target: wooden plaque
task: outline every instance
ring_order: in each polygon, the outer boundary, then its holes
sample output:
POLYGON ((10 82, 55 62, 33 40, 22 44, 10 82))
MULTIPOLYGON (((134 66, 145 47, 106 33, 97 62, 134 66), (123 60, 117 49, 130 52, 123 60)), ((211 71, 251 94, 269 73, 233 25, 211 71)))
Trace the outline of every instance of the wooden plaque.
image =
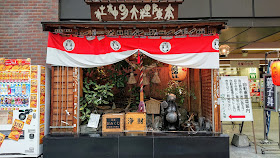
POLYGON ((122 114, 104 114, 102 117, 102 132, 123 132, 124 128, 124 114, 120 113, 122 114))
POLYGON ((160 114, 160 104, 161 102, 155 99, 152 99, 151 97, 151 99, 145 102, 147 111, 147 114, 160 114))
POLYGON ((178 5, 182 2, 153 2, 155 3, 149 2, 132 3, 130 2, 87 2, 90 6, 91 10, 91 20, 94 21, 159 21, 178 20, 178 5))
POLYGON ((125 115, 125 130, 132 131, 145 131, 146 129, 146 115, 145 113, 135 112, 130 112, 125 115))

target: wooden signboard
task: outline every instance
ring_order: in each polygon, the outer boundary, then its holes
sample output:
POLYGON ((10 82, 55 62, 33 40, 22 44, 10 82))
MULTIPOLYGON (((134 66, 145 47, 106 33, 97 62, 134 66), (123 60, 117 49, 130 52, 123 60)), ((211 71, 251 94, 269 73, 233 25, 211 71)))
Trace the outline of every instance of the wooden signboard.
POLYGON ((102 132, 123 132, 124 128, 124 114, 120 113, 122 114, 104 114, 102 117, 102 132))
POLYGON ((160 114, 160 104, 161 102, 155 99, 152 99, 151 97, 151 99, 145 102, 147 111, 147 114, 160 114))
POLYGON ((94 21, 156 21, 173 20, 177 20, 178 18, 178 4, 183 3, 181 2, 146 2, 136 2, 132 3, 127 1, 119 2, 99 2, 88 0, 86 0, 86 3, 90 5, 91 11, 91 20, 94 21))
POLYGON ((146 115, 145 113, 135 112, 128 112, 130 113, 126 113, 125 118, 125 130, 132 131, 145 131, 146 129, 146 115))

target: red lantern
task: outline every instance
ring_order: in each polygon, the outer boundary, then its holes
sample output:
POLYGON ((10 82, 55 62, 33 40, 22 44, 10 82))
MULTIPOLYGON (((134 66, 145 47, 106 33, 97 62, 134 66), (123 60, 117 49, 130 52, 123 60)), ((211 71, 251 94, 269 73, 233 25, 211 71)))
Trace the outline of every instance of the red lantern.
POLYGON ((187 74, 187 68, 177 66, 169 65, 169 75, 172 80, 174 80, 181 81, 185 79, 187 74))
POLYGON ((271 72, 272 80, 274 84, 274 85, 279 86, 280 86, 280 61, 276 61, 272 63, 271 66, 271 72))

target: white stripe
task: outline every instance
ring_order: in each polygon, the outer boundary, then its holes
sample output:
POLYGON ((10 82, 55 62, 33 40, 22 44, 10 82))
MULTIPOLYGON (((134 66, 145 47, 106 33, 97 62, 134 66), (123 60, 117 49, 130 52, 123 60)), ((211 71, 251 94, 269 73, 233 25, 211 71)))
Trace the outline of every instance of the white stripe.
POLYGON ((173 65, 180 66, 188 68, 207 69, 218 69, 219 67, 219 53, 211 52, 196 53, 176 54, 171 54, 173 55, 167 54, 165 55, 151 54, 143 50, 139 50, 143 53, 151 58, 152 58, 161 62, 173 65))
POLYGON ((120 61, 123 60, 128 57, 137 52, 137 50, 133 50, 122 52, 115 52, 99 55, 89 55, 73 54, 62 51, 58 49, 48 47, 47 50, 47 56, 46 63, 49 64, 62 66, 77 67, 87 68, 94 67, 98 67, 112 64, 120 61))
POLYGON ((219 53, 209 52, 197 53, 175 54, 170 55, 170 54, 159 55, 157 54, 151 54, 143 50, 139 49, 122 52, 114 52, 105 54, 97 55, 73 54, 53 48, 47 47, 47 64, 57 65, 61 66, 78 67, 88 68, 93 67, 98 67, 112 64, 121 61, 135 53, 139 50, 144 54, 152 58, 161 62, 173 65, 185 67, 189 68, 206 69, 219 69, 219 53))

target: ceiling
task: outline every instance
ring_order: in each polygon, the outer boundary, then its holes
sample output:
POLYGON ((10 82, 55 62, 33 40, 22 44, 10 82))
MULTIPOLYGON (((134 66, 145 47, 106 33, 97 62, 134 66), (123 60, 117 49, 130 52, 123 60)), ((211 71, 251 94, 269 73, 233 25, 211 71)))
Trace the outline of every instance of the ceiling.
MULTIPOLYGON (((253 43, 256 44, 266 42, 279 42, 280 44, 280 27, 262 27, 258 28, 246 27, 230 27, 221 31, 220 40, 220 44, 226 44, 230 46, 230 54, 234 55, 241 54, 242 54, 242 48, 249 45, 253 43)), ((259 49, 258 51, 254 50, 248 50, 248 54, 265 54, 266 50, 260 51, 259 49)))

